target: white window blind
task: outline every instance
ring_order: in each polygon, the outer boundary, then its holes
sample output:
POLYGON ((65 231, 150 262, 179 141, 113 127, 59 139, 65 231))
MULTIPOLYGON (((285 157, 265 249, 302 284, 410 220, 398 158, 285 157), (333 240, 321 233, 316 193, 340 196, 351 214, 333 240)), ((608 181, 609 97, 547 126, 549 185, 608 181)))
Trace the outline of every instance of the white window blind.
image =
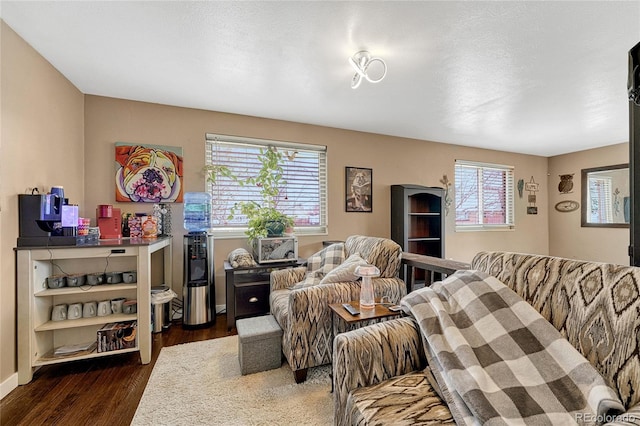
POLYGON ((455 167, 455 198, 456 230, 471 230, 509 228, 514 228, 514 172, 511 166, 456 160, 455 167))
MULTIPOLYGON (((327 165, 326 146, 323 146, 213 134, 206 134, 206 165, 224 165, 241 180, 254 175, 261 166, 258 156, 260 149, 273 147, 283 154, 285 159, 282 165, 285 184, 276 200, 276 209, 294 218, 294 226, 296 234, 325 234, 327 230, 327 165)), ((247 218, 238 211, 230 218, 231 209, 238 201, 255 201, 261 205, 260 187, 242 186, 230 178, 218 175, 215 184, 208 183, 207 187, 213 198, 212 213, 212 232, 218 236, 241 236, 246 229, 247 218)))
POLYGON ((594 223, 613 223, 613 204, 612 179, 608 177, 600 177, 596 178, 590 177, 588 181, 588 194, 589 216, 590 214, 589 222, 594 223))

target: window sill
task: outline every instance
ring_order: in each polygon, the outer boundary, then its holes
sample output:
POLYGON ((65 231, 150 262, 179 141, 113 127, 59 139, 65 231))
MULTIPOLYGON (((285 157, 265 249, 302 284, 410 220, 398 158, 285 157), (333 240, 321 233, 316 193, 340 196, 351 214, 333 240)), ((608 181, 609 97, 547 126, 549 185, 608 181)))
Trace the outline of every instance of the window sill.
MULTIPOLYGON (((216 230, 212 229, 208 231, 212 235, 217 239, 229 239, 248 238, 243 229, 225 230, 216 230)), ((321 236, 328 235, 328 231, 327 227, 319 227, 305 230, 295 230, 294 235, 299 237, 304 236, 321 236)))
POLYGON ((456 227, 454 232, 488 232, 486 231, 493 232, 491 231, 502 232, 515 231, 515 225, 501 225, 499 226, 474 226, 456 227))

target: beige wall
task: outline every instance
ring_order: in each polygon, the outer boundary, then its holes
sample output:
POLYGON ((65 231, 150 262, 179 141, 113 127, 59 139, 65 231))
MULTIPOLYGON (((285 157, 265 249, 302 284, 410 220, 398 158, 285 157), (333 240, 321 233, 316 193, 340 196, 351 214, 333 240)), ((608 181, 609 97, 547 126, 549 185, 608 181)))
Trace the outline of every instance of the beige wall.
POLYGON ((0 21, 1 41, 1 107, 0 156, 2 163, 0 170, 0 230, 0 346, 0 385, 16 371, 15 334, 16 330, 14 249, 18 235, 17 194, 24 193, 27 188, 49 189, 53 185, 64 185, 66 194, 72 203, 84 204, 84 96, 76 88, 4 23, 0 21))
MULTIPOLYGON (((547 189, 544 180, 547 170, 547 158, 476 149, 281 121, 92 96, 84 96, 8 27, 2 23, 2 116, 0 149, 2 160, 0 198, 1 247, 0 304, 2 322, 0 328, 0 384, 15 372, 15 275, 13 259, 17 235, 17 194, 34 185, 44 190, 54 184, 63 185, 70 201, 79 204, 81 215, 94 218, 96 204, 114 203, 114 145, 116 141, 182 146, 184 150, 185 172, 185 191, 204 190, 204 178, 200 172, 204 163, 204 137, 207 132, 327 145, 329 170, 329 235, 300 237, 300 254, 305 257, 321 248, 321 241, 343 239, 352 234, 390 236, 390 185, 409 183, 440 187, 439 179, 445 174, 453 181, 454 159, 462 159, 514 165, 517 179, 529 180, 532 175, 541 185, 538 195, 539 215, 526 215, 527 199, 516 198, 516 227, 515 231, 455 233, 453 212, 446 219, 446 257, 468 262, 478 250, 497 249, 546 254, 549 248, 547 189), (344 166, 373 168, 373 213, 345 213, 344 208, 344 166)), ((182 285, 182 205, 173 206, 174 264, 173 288, 179 293, 182 285)), ((217 305, 224 304, 223 260, 230 250, 247 244, 245 239, 216 240, 215 251, 217 305)), ((150 211, 151 205, 121 204, 123 211, 150 211)))
POLYGON ((629 228, 603 228, 581 227, 581 215, 580 210, 568 213, 562 213, 555 210, 555 204, 563 200, 574 200, 581 203, 581 170, 587 168, 615 165, 629 162, 629 143, 622 143, 601 148, 588 150, 549 158, 549 173, 548 184, 550 188, 549 197, 549 251, 551 255, 564 257, 629 265, 628 247, 630 242, 630 233, 629 228), (574 184, 572 193, 566 194, 559 193, 558 186, 561 174, 574 174, 573 180, 574 184))
MULTIPOLYGON (((538 194, 539 215, 526 215, 526 199, 516 199, 516 227, 515 231, 455 233, 453 212, 447 218, 446 243, 446 257, 468 262, 476 252, 483 249, 499 249, 546 254, 549 250, 546 230, 548 226, 545 177, 547 172, 547 158, 484 150, 289 122, 86 95, 85 102, 85 146, 86 150, 85 205, 80 207, 88 216, 98 203, 114 203, 114 143, 118 141, 176 146, 183 146, 185 191, 204 191, 204 176, 200 173, 204 163, 204 141, 206 132, 325 145, 328 145, 329 187, 329 235, 299 237, 300 256, 307 256, 320 249, 322 240, 342 240, 353 233, 387 237, 390 233, 390 185, 409 183, 440 187, 439 181, 445 173, 453 180, 455 158, 513 165, 516 169, 516 177, 529 180, 532 175, 542 185, 538 194), (345 187, 344 171, 346 166, 373 168, 373 213, 345 213, 344 208, 345 187)), ((246 246, 246 239, 217 239, 215 243, 216 289, 216 304, 225 304, 223 260, 232 249, 246 246)), ((180 294, 182 285, 182 204, 174 204, 172 208, 174 244, 174 274, 172 286, 180 294)), ((149 211, 152 206, 135 204, 119 204, 123 212, 149 211)))

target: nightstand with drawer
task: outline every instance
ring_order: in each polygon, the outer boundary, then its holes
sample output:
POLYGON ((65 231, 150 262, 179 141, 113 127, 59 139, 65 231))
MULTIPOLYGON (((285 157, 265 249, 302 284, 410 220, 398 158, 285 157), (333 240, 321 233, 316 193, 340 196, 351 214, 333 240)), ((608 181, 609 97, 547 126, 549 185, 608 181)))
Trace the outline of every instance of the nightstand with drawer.
POLYGON ((232 268, 228 261, 224 262, 226 289, 227 328, 230 330, 235 326, 236 319, 264 315, 269 313, 270 275, 271 271, 280 269, 291 268, 303 265, 305 261, 303 258, 296 261, 262 264, 256 266, 232 268))

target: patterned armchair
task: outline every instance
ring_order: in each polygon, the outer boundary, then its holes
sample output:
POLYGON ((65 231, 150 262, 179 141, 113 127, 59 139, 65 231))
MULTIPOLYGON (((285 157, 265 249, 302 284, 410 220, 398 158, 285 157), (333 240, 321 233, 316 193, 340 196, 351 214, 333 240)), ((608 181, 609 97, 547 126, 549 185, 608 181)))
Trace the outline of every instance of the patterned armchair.
POLYGON ((372 279, 375 297, 387 296, 391 302, 396 303, 406 294, 406 284, 397 277, 400 265, 402 251, 399 245, 389 239, 363 236, 351 236, 343 243, 334 244, 316 253, 307 260, 307 265, 291 269, 278 270, 271 273, 271 287, 270 300, 271 312, 283 330, 282 348, 285 356, 293 371, 297 384, 306 381, 307 368, 332 363, 334 332, 332 328, 332 313, 328 305, 335 303, 345 303, 359 298, 360 284, 353 272, 356 266, 363 264, 374 264, 381 272, 380 277, 372 279))

